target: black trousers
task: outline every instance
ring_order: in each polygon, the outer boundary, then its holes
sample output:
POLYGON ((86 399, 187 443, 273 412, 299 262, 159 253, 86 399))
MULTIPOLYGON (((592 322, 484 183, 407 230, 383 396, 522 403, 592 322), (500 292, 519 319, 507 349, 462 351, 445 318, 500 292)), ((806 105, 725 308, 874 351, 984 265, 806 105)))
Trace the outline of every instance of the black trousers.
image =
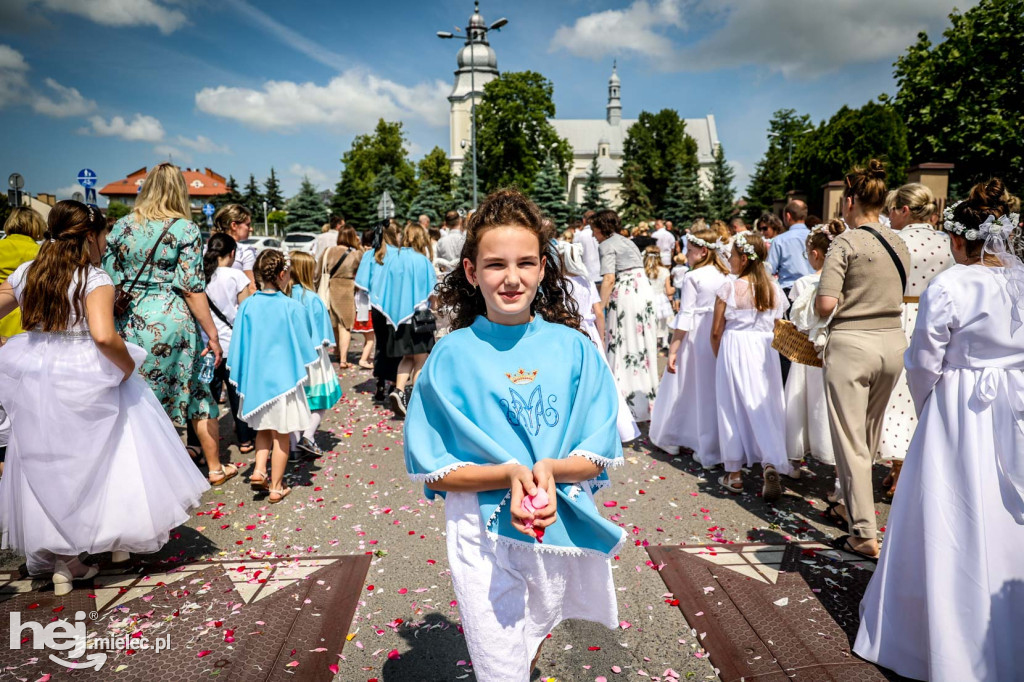
MULTIPOLYGON (((239 412, 239 397, 235 388, 229 381, 229 374, 225 361, 214 369, 214 377, 209 386, 214 401, 219 403, 223 390, 227 390, 228 401, 234 422, 236 434, 239 444, 253 442, 257 432, 238 416, 239 412)), ((195 433, 191 420, 187 421, 187 441, 189 445, 199 445, 198 438, 195 433)))
POLYGON ((371 320, 375 336, 374 368, 373 375, 380 381, 396 382, 397 370, 402 358, 389 356, 387 352, 391 337, 394 333, 394 329, 389 325, 384 315, 377 310, 371 308, 371 320))
MULTIPOLYGON (((785 385, 788 378, 788 376, 792 363, 788 358, 780 354, 781 369, 783 385, 785 385)), ((783 291, 786 298, 786 305, 785 318, 788 319, 792 302, 789 297, 792 287, 788 288, 784 288, 783 291)))

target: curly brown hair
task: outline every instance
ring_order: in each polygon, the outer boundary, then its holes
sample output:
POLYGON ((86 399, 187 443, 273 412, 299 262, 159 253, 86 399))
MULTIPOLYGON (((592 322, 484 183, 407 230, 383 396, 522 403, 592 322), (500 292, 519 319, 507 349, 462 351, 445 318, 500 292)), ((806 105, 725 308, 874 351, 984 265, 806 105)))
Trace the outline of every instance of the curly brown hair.
MULTIPOLYGON (((585 333, 581 327, 581 318, 575 301, 569 293, 567 280, 556 265, 558 261, 553 245, 553 234, 544 228, 542 215, 535 203, 516 189, 499 189, 489 195, 468 221, 463 257, 471 261, 476 262, 481 237, 488 229, 504 226, 515 226, 530 230, 537 237, 541 256, 547 261, 537 295, 530 304, 531 314, 540 314, 547 322, 561 324, 585 333)), ((437 293, 440 304, 451 309, 450 317, 452 330, 469 327, 479 315, 486 315, 487 309, 483 294, 468 281, 464 267, 457 267, 438 284, 437 293)))

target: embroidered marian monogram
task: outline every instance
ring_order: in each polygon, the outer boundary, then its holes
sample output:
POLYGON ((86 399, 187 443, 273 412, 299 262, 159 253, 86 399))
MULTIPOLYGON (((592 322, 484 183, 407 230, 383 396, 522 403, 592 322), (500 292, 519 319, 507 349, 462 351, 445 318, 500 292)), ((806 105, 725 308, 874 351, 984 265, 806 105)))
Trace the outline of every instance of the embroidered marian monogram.
POLYGON ((505 411, 509 423, 515 426, 522 426, 533 435, 538 435, 542 422, 549 427, 553 427, 558 423, 559 415, 553 404, 558 399, 552 395, 547 397, 547 406, 539 383, 530 394, 528 402, 515 388, 509 388, 511 396, 511 403, 503 398, 499 401, 505 411))

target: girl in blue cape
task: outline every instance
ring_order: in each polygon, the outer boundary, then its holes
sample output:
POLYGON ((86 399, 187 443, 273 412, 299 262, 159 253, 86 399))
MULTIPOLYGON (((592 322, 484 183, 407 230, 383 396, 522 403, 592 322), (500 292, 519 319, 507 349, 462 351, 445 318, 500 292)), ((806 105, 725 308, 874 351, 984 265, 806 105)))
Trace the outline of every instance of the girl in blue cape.
POLYGON ((367 293, 371 306, 370 315, 375 341, 375 347, 373 361, 373 374, 377 381, 374 403, 383 403, 390 392, 396 379, 398 366, 401 359, 389 357, 386 351, 388 342, 395 329, 387 324, 387 319, 381 311, 379 303, 383 293, 382 278, 384 267, 397 255, 400 238, 400 231, 392 219, 375 226, 370 248, 373 252, 372 256, 364 255, 357 270, 354 282, 356 288, 367 293))
POLYGON ((316 263, 311 255, 301 252, 291 254, 291 297, 301 303, 307 312, 311 334, 318 361, 309 367, 309 381, 304 390, 311 413, 310 425, 294 438, 299 449, 314 457, 324 454, 314 440, 315 433, 319 427, 325 412, 340 400, 343 394, 337 375, 331 363, 328 349, 333 344, 334 336, 328 309, 316 293, 313 283, 316 263))
POLYGON ((267 249, 257 257, 254 270, 260 290, 243 301, 237 312, 232 341, 227 361, 231 383, 236 385, 240 397, 239 416, 256 431, 256 462, 250 482, 252 489, 269 491, 269 503, 278 503, 292 491, 284 485, 284 475, 288 460, 290 432, 307 430, 311 420, 311 414, 303 388, 308 382, 308 370, 320 360, 309 327, 308 317, 304 307, 285 293, 290 287, 289 261, 280 251, 267 249), (268 457, 271 461, 271 473, 267 474, 268 457))
POLYGON ((515 190, 501 190, 489 196, 469 221, 463 261, 439 286, 440 303, 450 308, 453 331, 437 343, 414 386, 405 426, 405 463, 413 480, 425 482, 427 497, 445 496, 448 556, 466 638, 478 681, 528 681, 544 638, 563 619, 580 618, 617 628, 618 616, 610 559, 625 537, 621 528, 599 516, 592 493, 610 482, 604 469, 622 464, 622 449, 616 426, 618 403, 613 377, 590 338, 580 328, 580 319, 557 266, 537 206, 515 190))

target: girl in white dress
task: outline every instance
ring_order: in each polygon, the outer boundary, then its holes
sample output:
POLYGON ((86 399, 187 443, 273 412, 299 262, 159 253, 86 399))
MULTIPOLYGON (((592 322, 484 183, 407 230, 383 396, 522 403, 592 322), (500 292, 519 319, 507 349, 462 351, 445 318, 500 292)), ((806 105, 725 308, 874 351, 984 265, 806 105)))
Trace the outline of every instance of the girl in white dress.
POLYGON ((717 294, 711 333, 711 346, 716 358, 716 394, 718 406, 718 429, 723 463, 727 473, 720 478, 720 484, 733 494, 743 492, 742 468, 760 464, 764 472, 763 500, 773 503, 782 495, 780 474, 791 474, 792 468, 786 453, 784 399, 779 355, 771 348, 775 320, 783 316, 787 306, 784 294, 778 284, 769 277, 764 267, 767 249, 760 235, 742 233, 735 236, 729 261, 734 277, 721 286, 717 294))
POLYGON ((727 280, 728 272, 718 255, 715 231, 705 228, 687 235, 688 247, 686 257, 690 269, 682 280, 680 310, 673 323, 674 331, 669 350, 667 368, 662 377, 652 415, 649 435, 653 444, 670 454, 677 454, 681 448, 693 451, 695 459, 705 467, 710 468, 722 462, 718 436, 715 378, 716 361, 710 342, 710 332, 717 292, 727 280))
MULTIPOLYGON (((886 203, 890 226, 907 245, 911 256, 911 267, 907 274, 907 285, 904 296, 902 323, 909 344, 916 320, 919 298, 934 276, 953 265, 948 234, 933 227, 931 221, 937 212, 937 203, 930 189, 920 183, 905 185, 889 193, 886 203)), ((877 455, 880 460, 892 462, 892 472, 881 482, 886 489, 886 496, 891 498, 895 492, 902 464, 917 424, 917 417, 905 374, 901 375, 892 393, 885 413, 880 444, 877 455)))
POLYGON ((669 323, 674 316, 671 304, 672 285, 669 279, 669 270, 661 263, 661 254, 657 247, 652 246, 644 250, 644 269, 653 290, 658 344, 659 349, 668 347, 670 332, 669 323))
POLYGON ((1024 265, 1005 250, 1018 219, 999 180, 974 186, 969 199, 945 210, 944 228, 951 236, 952 252, 957 264, 936 276, 922 295, 916 325, 905 358, 908 383, 920 419, 902 470, 899 495, 895 497, 879 562, 861 603, 861 623, 854 650, 859 655, 910 678, 938 682, 1021 680, 1024 663, 1024 465, 1024 265))
MULTIPOLYGON (((790 459, 798 461, 809 455, 826 464, 835 465, 835 457, 831 437, 822 369, 793 362, 785 386, 786 434, 787 451, 790 459)), ((815 272, 797 280, 790 291, 791 307, 790 318, 801 332, 813 334, 819 319, 813 310, 824 260, 832 239, 845 231, 845 224, 837 219, 814 226, 807 240, 806 247, 808 260, 815 272)))
POLYGON ((109 230, 100 211, 75 201, 60 201, 49 212, 49 235, 36 259, 20 266, 0 288, 0 317, 20 306, 26 333, 12 338, 0 350, 0 401, 11 417, 12 428, 5 471, 0 483, 0 526, 3 548, 25 553, 29 574, 52 574, 56 595, 69 594, 74 579, 90 577, 97 572, 77 559, 80 553, 125 552, 153 553, 165 545, 170 531, 187 520, 209 485, 190 459, 174 427, 150 387, 135 371, 147 354, 141 347, 126 343, 116 334, 113 309, 114 289, 111 279, 99 266, 109 230))
POLYGON ((304 389, 309 381, 309 370, 320 361, 310 329, 306 308, 286 293, 290 291, 290 266, 287 256, 276 250, 268 249, 259 254, 255 263, 255 274, 260 290, 242 302, 237 312, 232 343, 227 362, 231 382, 235 384, 241 399, 238 415, 256 431, 256 462, 249 482, 253 490, 268 492, 268 503, 280 503, 292 490, 284 485, 284 476, 288 461, 290 432, 306 430, 312 418, 304 389), (268 458, 272 467, 269 476, 267 472, 268 458))

